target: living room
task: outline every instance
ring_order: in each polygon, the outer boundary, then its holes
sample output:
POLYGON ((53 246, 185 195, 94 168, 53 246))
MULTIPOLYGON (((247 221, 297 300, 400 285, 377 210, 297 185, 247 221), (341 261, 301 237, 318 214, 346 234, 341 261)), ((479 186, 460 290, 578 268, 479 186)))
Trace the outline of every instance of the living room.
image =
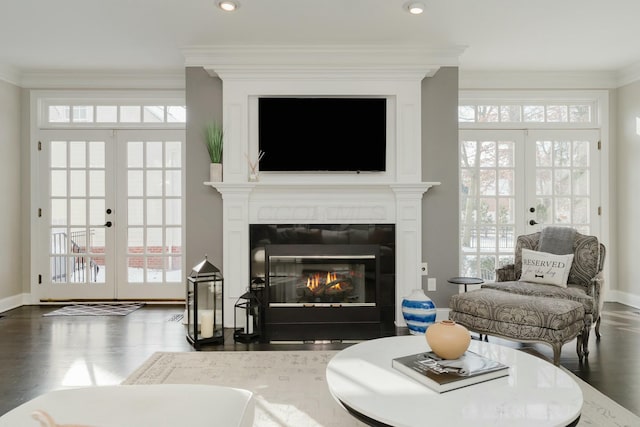
MULTIPOLYGON (((579 68, 544 68, 531 64, 508 69, 503 62, 490 68, 479 62, 478 68, 466 68, 467 57, 476 49, 473 40, 467 38, 463 51, 450 50, 433 62, 420 53, 423 76, 412 83, 418 92, 410 95, 412 104, 419 106, 419 127, 396 130, 394 138, 408 130, 416 132, 418 169, 411 170, 406 159, 396 155, 393 174, 412 173, 409 183, 439 182, 411 202, 419 220, 412 243, 404 248, 400 259, 407 265, 416 266, 424 261, 429 265, 428 278, 435 280, 436 290, 427 292, 438 308, 444 309, 457 288, 446 284, 448 278, 460 273, 459 220, 452 212, 459 211, 458 160, 458 107, 460 98, 483 91, 503 93, 507 91, 573 94, 596 91, 606 102, 606 126, 601 128, 606 161, 600 171, 607 171, 600 197, 599 238, 607 245, 606 287, 605 300, 640 308, 640 289, 635 279, 633 245, 639 232, 634 220, 637 152, 637 120, 639 116, 637 58, 618 59, 617 65, 600 65, 591 50, 579 68)), ((189 268, 206 256, 223 270, 233 298, 239 296, 249 283, 248 269, 237 269, 249 261, 226 254, 224 242, 230 242, 229 228, 224 226, 225 210, 223 196, 211 186, 202 184, 208 180, 208 161, 202 143, 202 130, 212 118, 230 125, 236 111, 226 95, 243 85, 246 75, 237 74, 226 80, 224 74, 245 69, 229 70, 229 63, 214 63, 225 56, 200 56, 196 50, 181 49, 182 70, 165 72, 150 69, 147 81, 129 69, 113 73, 108 77, 76 59, 68 60, 69 65, 52 72, 60 66, 24 62, 24 72, 16 65, 4 67, 0 96, 3 148, 2 169, 6 207, 3 213, 3 279, 0 288, 0 311, 41 302, 37 284, 38 268, 33 256, 35 218, 38 205, 33 191, 37 188, 37 165, 33 159, 34 96, 52 91, 74 95, 82 89, 92 91, 153 91, 160 93, 182 92, 187 110, 184 184, 186 209, 184 219, 184 265, 189 268)), ((297 87, 291 68, 277 71, 292 78, 290 89, 296 93, 374 93, 370 86, 345 87, 366 74, 358 64, 368 60, 353 38, 347 40, 355 45, 333 49, 352 59, 332 65, 353 76, 326 89, 333 79, 327 74, 308 77, 317 80, 310 89, 297 87)), ((250 123, 244 121, 237 127, 244 137, 230 131, 229 138, 241 138, 240 145, 232 144, 226 155, 225 184, 235 183, 234 172, 245 182, 248 178, 245 147, 249 148, 250 123)), ((401 297, 414 287, 427 287, 427 278, 419 274, 403 270, 401 297)), ((384 66, 392 69, 399 64, 388 49, 373 52, 384 66)), ((399 3, 393 6, 405 15, 395 18, 415 32, 419 26, 399 3)), ((230 35, 229 25, 220 11, 212 9, 218 23, 230 35)), ((268 89, 256 90, 282 94, 287 91, 269 84, 268 89)), ((239 109, 242 120, 248 120, 251 106, 239 109)), ((269 56, 261 46, 253 53, 263 60, 269 56)), ((300 49, 287 57, 288 64, 304 52, 300 49)), ((238 12, 249 13, 254 4, 241 6, 238 12)), ((237 40, 249 46, 256 41, 245 35, 245 40, 237 40)), ((391 14, 391 6, 381 7, 379 14, 391 14)), ((550 56, 552 48, 547 45, 548 52, 532 56, 550 56)), ((371 85, 377 85, 388 77, 378 77, 371 85)), ((191 42, 187 45, 208 45, 205 41, 191 42)), ((433 12, 446 6, 435 3, 433 12)), ((624 16, 632 16, 633 4, 624 16)), ((331 62, 323 62, 325 69, 331 68, 331 62)), ((269 182, 266 174, 261 183, 269 182)), ((241 254, 249 251, 239 247, 241 254)))

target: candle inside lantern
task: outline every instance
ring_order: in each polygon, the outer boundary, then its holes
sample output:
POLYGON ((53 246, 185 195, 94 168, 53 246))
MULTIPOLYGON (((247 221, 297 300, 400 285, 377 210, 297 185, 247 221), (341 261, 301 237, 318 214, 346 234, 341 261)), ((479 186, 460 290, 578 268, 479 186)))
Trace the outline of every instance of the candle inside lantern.
POLYGON ((203 311, 199 313, 200 318, 200 322, 201 338, 209 338, 213 337, 214 333, 213 322, 214 315, 213 311, 203 311))

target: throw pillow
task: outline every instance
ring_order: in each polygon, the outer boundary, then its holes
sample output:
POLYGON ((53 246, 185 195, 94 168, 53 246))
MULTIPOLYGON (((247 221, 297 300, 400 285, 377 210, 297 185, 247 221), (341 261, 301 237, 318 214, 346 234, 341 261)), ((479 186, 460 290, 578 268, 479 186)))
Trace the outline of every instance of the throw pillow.
POLYGON ((520 280, 529 282, 554 285, 562 287, 567 287, 567 281, 573 260, 574 254, 562 255, 557 255, 544 252, 535 251, 522 248, 522 272, 520 280))

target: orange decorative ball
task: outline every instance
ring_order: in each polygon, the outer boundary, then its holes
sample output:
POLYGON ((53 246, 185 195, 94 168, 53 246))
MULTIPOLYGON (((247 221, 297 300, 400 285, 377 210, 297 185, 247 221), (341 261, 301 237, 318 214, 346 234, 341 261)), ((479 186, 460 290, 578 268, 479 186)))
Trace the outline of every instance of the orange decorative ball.
POLYGON ((467 328, 451 320, 444 320, 433 324, 428 327, 425 334, 428 345, 435 354, 444 359, 456 359, 463 355, 468 348, 471 340, 471 336, 467 328))

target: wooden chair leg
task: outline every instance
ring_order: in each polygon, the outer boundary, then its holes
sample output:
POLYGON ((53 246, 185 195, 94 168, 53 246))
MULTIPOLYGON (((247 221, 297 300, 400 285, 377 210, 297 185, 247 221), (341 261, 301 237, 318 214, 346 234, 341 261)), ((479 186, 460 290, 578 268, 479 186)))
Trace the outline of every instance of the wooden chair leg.
POLYGON ((560 356, 562 347, 562 343, 554 343, 552 344, 553 352, 553 362, 555 366, 559 366, 560 360, 560 356))
POLYGON ((600 328, 601 316, 599 316, 597 320, 595 325, 595 329, 596 339, 599 340, 600 340, 601 337, 600 332, 600 328))
POLYGON ((588 343, 589 341, 590 331, 590 327, 585 327, 582 332, 581 335, 582 348, 582 352, 585 357, 587 357, 589 353, 588 343))

